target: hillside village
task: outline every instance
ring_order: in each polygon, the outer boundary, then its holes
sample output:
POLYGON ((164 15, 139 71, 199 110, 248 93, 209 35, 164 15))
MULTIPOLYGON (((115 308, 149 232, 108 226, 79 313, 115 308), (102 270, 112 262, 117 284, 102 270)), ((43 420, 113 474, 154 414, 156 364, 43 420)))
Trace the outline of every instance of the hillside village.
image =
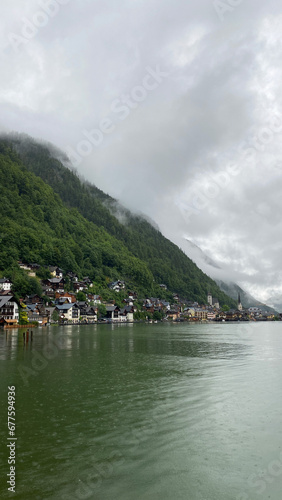
MULTIPOLYGON (((257 307, 251 307, 244 310, 239 295, 237 309, 230 309, 226 306, 220 306, 219 301, 208 292, 206 304, 200 304, 173 293, 173 300, 169 301, 158 297, 138 297, 138 293, 129 290, 125 281, 117 280, 108 284, 109 291, 113 292, 114 299, 107 300, 102 296, 95 293, 93 281, 88 277, 81 279, 73 272, 64 273, 62 269, 56 266, 49 266, 47 271, 50 277, 40 280, 42 294, 35 294, 17 298, 12 281, 5 277, 0 280, 0 326, 11 327, 22 325, 44 326, 57 323, 62 324, 86 324, 99 322, 118 323, 141 321, 174 321, 178 322, 187 321, 194 322, 215 321, 219 322, 232 321, 265 321, 282 320, 282 314, 276 315, 272 312, 264 311, 257 307)), ((18 262, 20 269, 24 270, 27 276, 36 278, 39 265, 18 262)), ((160 291, 166 291, 168 287, 164 284, 159 284, 160 291)))

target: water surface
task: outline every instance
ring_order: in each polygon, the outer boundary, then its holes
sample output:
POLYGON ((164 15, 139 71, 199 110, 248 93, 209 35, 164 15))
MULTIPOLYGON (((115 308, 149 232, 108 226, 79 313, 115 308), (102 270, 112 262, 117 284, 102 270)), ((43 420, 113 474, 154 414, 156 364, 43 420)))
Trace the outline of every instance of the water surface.
POLYGON ((24 344, 22 331, 0 332, 1 442, 1 497, 25 500, 61 499, 130 500, 233 500, 262 499, 282 500, 282 323, 200 325, 159 323, 151 325, 98 325, 41 329, 34 330, 33 341, 24 344), (7 458, 7 385, 16 385, 17 457, 16 494, 8 494, 5 475, 8 471, 7 458))

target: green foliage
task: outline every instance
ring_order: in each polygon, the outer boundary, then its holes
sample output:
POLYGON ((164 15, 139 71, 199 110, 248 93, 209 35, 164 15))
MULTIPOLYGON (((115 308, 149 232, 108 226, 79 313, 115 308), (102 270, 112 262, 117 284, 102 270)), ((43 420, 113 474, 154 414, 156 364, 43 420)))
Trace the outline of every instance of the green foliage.
POLYGON ((58 311, 54 310, 52 314, 52 319, 54 322, 58 322, 59 320, 59 315, 58 311))
POLYGON ((51 278, 51 274, 48 268, 47 267, 43 267, 41 266, 36 272, 37 277, 41 279, 41 280, 45 280, 51 278))
POLYGON ((144 311, 139 311, 139 310, 134 313, 134 319, 137 320, 144 320, 142 321, 146 320, 147 316, 147 313, 144 311))
POLYGON ((37 278, 28 276, 26 272, 13 264, 13 267, 5 272, 6 276, 10 278, 13 284, 12 290, 17 299, 22 298, 27 295, 31 295, 36 294, 40 296, 42 295, 42 289, 40 284, 37 278))
POLYGON ((19 323, 20 325, 24 325, 29 323, 27 311, 24 309, 20 307, 19 310, 19 323))
POLYGON ((159 321, 163 318, 163 314, 162 313, 158 311, 154 311, 153 316, 153 320, 157 320, 159 321))
POLYGON ((230 309, 231 308, 227 305, 225 304, 222 306, 222 310, 225 312, 229 311, 230 309))
POLYGON ((106 310, 106 306, 103 304, 99 304, 98 307, 98 319, 104 318, 105 317, 107 312, 106 310))
POLYGON ((80 302, 86 301, 86 295, 81 291, 79 291, 76 296, 77 301, 82 301, 80 302))

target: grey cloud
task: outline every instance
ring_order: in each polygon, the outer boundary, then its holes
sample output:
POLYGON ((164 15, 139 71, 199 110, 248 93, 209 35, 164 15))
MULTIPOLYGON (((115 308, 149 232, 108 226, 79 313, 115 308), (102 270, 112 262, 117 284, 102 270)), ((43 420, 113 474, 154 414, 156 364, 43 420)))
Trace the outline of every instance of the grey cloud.
MULTIPOLYGON (((282 293, 280 267, 281 243, 281 133, 273 133, 269 144, 260 144, 254 159, 248 162, 243 151, 261 136, 274 114, 282 117, 281 73, 280 66, 282 46, 280 39, 282 24, 281 8, 277 1, 244 0, 220 21, 212 1, 155 0, 151 2, 122 0, 66 2, 30 40, 15 51, 9 41, 10 32, 21 34, 23 15, 31 21, 41 7, 36 0, 21 2, 17 0, 10 6, 2 1, 1 12, 0 58, 1 72, 0 97, 1 129, 21 131, 52 142, 64 150, 75 148, 84 137, 82 131, 96 129, 103 119, 110 117, 114 124, 114 131, 104 135, 102 142, 83 158, 78 168, 82 175, 135 211, 142 211, 157 222, 164 234, 189 253, 184 237, 195 241, 216 260, 221 261, 225 275, 238 281, 259 298, 282 293), (148 66, 154 69, 157 65, 169 75, 155 90, 149 91, 146 98, 122 120, 111 111, 112 103, 142 84, 148 66), (215 197, 207 196, 205 208, 191 215, 183 210, 183 205, 193 205, 193 196, 204 195, 214 181, 215 172, 225 172, 229 164, 237 166, 241 173, 232 176, 225 187, 219 187, 215 197)), ((199 257, 193 256, 206 271, 211 272, 199 257)))

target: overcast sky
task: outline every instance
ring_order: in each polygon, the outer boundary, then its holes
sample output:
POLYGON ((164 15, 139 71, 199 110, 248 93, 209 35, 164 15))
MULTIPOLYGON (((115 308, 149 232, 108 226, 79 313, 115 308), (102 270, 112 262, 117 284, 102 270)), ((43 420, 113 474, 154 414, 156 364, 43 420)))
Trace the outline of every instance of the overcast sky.
POLYGON ((1 9, 0 29, 1 51, 0 111, 2 129, 24 132, 52 142, 71 155, 77 169, 82 175, 130 208, 147 214, 156 221, 162 232, 189 253, 186 237, 224 267, 224 275, 229 276, 258 298, 264 300, 271 295, 282 292, 281 252, 282 248, 282 198, 281 194, 282 150, 282 8, 277 0, 149 0, 28 0, 0 1, 1 9))

